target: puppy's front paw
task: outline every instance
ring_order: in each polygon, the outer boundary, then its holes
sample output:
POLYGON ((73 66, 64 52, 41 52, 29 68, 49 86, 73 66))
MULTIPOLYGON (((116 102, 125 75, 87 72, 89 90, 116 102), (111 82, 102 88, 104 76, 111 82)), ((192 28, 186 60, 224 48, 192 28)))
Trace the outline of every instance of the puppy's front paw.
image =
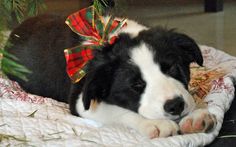
POLYGON ((207 133, 213 130, 215 127, 217 123, 217 121, 215 115, 211 114, 208 110, 204 109, 197 109, 199 110, 195 110, 194 112, 187 116, 182 119, 179 124, 181 133, 185 134, 192 133, 198 133, 203 132, 207 133))
POLYGON ((144 120, 144 121, 140 123, 139 128, 139 132, 143 133, 142 134, 147 136, 152 139, 155 138, 162 137, 166 137, 174 135, 176 135, 179 129, 178 125, 173 121, 169 120, 144 120))

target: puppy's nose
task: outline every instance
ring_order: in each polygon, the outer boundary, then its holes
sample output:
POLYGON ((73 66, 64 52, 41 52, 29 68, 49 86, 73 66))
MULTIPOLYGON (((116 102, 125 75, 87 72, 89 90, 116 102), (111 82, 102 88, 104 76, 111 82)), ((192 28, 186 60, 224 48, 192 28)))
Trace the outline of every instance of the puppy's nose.
POLYGON ((168 99, 164 105, 164 110, 168 113, 172 115, 180 115, 184 109, 184 105, 185 105, 184 101, 182 97, 176 97, 173 99, 169 100, 168 99))

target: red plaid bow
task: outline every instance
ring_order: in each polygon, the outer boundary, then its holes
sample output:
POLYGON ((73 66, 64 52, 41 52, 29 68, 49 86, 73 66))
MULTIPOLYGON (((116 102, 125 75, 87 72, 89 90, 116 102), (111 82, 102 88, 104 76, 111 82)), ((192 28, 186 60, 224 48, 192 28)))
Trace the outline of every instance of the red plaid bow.
POLYGON ((79 81, 85 76, 86 72, 86 66, 87 62, 93 59, 93 50, 96 49, 101 49, 102 46, 108 43, 112 45, 117 37, 116 35, 119 30, 126 25, 126 20, 122 20, 120 21, 116 20, 111 17, 107 17, 106 21, 105 18, 99 15, 95 8, 92 6, 89 7, 81 10, 71 15, 67 18, 66 23, 71 29, 73 31, 76 33, 85 40, 86 43, 83 44, 72 48, 66 49, 64 50, 67 66, 67 72, 69 76, 72 80, 73 82, 77 82, 79 81))

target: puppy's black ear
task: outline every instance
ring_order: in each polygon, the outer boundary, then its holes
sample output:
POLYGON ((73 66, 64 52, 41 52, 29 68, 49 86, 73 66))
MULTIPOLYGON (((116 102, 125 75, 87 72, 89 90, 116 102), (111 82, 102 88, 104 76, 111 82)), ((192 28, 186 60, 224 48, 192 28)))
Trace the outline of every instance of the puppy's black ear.
POLYGON ((186 55, 181 55, 183 56, 185 61, 189 63, 194 62, 195 62, 199 65, 202 66, 203 64, 203 58, 199 47, 193 39, 186 35, 182 34, 174 33, 174 35, 172 37, 174 44, 181 48, 182 52, 186 55))
POLYGON ((113 62, 111 62, 107 63, 101 64, 96 67, 94 67, 94 69, 89 70, 89 71, 86 76, 83 92, 83 96, 82 98, 85 110, 87 110, 90 108, 91 100, 95 100, 95 101, 99 102, 103 99, 107 97, 109 93, 112 81, 113 73, 114 75, 114 70, 115 66, 111 63, 113 62))
POLYGON ((118 38, 113 45, 109 45, 104 47, 101 51, 102 52, 97 52, 94 59, 89 63, 88 67, 89 67, 84 86, 83 93, 83 98, 82 98, 85 109, 86 110, 88 110, 90 106, 91 102, 91 100, 94 100, 99 102, 107 98, 109 94, 112 82, 113 82, 114 74, 119 65, 120 58, 122 57, 126 57, 127 51, 123 51, 129 46, 129 47, 133 45, 134 43, 128 34, 120 34, 118 38))

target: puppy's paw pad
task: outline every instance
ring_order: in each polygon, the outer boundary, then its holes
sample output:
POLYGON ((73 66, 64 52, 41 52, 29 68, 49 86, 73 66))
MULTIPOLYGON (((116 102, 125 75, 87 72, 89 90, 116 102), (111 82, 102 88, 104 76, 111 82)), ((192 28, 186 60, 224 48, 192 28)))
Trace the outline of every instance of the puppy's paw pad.
POLYGON ((190 133, 198 133, 203 132, 207 133, 213 130, 213 128, 215 128, 217 121, 215 115, 209 113, 209 111, 205 110, 196 110, 191 114, 182 119, 179 124, 180 125, 180 129, 181 133, 185 134, 190 133))

